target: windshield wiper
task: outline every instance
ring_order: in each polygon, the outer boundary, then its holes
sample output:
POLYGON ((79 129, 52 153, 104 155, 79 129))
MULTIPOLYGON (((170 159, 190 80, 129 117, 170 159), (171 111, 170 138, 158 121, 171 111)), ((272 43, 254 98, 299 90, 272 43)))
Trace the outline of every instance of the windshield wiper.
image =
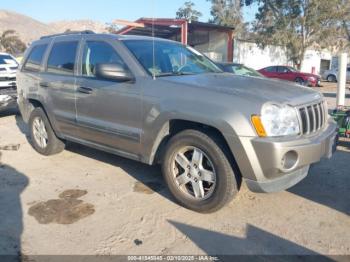
POLYGON ((161 73, 156 75, 156 77, 160 77, 173 76, 178 76, 191 75, 195 75, 194 73, 178 72, 167 72, 165 73, 161 73))

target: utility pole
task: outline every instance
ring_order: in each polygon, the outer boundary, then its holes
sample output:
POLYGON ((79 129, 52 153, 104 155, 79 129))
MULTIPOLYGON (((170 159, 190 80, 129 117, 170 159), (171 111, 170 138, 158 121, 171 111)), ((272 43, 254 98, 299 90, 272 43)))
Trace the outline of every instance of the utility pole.
POLYGON ((347 53, 343 53, 339 55, 338 78, 337 76, 338 83, 337 90, 337 108, 344 107, 345 105, 345 96, 346 84, 347 64, 347 53))

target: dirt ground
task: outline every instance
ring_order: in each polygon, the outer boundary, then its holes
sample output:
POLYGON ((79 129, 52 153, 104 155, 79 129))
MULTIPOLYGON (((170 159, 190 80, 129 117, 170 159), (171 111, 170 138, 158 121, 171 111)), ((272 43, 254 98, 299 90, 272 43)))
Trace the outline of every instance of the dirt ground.
MULTIPOLYGON (((187 210, 177 205, 164 185, 159 166, 152 167, 75 144, 70 144, 65 152, 52 157, 45 157, 38 154, 31 147, 26 138, 27 130, 20 116, 14 115, 11 111, 2 113, 0 119, 0 145, 19 144, 19 148, 5 148, 2 152, 0 172, 0 254, 16 254, 20 252, 27 255, 60 255, 64 254, 87 255, 127 254, 131 255, 190 254, 301 254, 350 255, 350 141, 343 140, 333 158, 312 166, 309 176, 299 184, 285 192, 269 194, 255 194, 248 191, 244 184, 237 198, 225 208, 214 214, 204 215, 187 210)), ((335 89, 327 83, 322 89, 330 106, 335 104, 335 89)))

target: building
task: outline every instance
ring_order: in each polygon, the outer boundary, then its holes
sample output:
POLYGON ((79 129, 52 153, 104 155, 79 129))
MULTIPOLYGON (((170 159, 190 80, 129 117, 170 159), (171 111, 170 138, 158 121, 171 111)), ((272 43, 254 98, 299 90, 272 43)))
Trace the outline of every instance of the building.
POLYGON ((233 44, 234 28, 230 27, 222 26, 210 23, 206 23, 195 21, 189 21, 185 19, 145 18, 140 18, 140 19, 132 23, 124 21, 118 20, 114 23, 127 25, 116 33, 119 34, 153 36, 178 41, 191 46, 195 48, 214 60, 224 62, 233 60, 233 44))

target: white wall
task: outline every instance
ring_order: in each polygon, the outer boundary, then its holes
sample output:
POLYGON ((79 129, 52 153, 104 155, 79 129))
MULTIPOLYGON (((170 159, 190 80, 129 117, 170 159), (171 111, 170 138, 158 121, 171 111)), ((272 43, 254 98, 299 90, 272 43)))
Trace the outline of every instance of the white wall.
POLYGON ((331 53, 327 51, 323 51, 307 50, 305 54, 304 59, 302 63, 301 70, 302 72, 311 73, 312 73, 314 67, 316 75, 317 74, 320 74, 321 60, 321 59, 328 60, 332 61, 332 55, 331 53))
POLYGON ((265 67, 275 65, 286 65, 290 64, 287 58, 286 53, 284 48, 279 46, 268 46, 263 49, 259 48, 257 44, 250 42, 246 42, 235 40, 234 53, 234 60, 233 62, 237 63, 241 63, 245 65, 254 69, 258 70, 265 67))
MULTIPOLYGON (((268 66, 279 65, 292 65, 292 62, 287 59, 285 47, 277 46, 268 46, 263 49, 259 48, 257 44, 251 42, 247 42, 235 40, 234 53, 234 60, 233 62, 245 64, 247 66, 253 68, 257 70, 268 66)), ((311 73, 314 66, 316 74, 320 74, 321 59, 328 60, 332 61, 332 54, 327 51, 322 51, 308 50, 305 54, 305 58, 302 64, 301 72, 311 73)))

